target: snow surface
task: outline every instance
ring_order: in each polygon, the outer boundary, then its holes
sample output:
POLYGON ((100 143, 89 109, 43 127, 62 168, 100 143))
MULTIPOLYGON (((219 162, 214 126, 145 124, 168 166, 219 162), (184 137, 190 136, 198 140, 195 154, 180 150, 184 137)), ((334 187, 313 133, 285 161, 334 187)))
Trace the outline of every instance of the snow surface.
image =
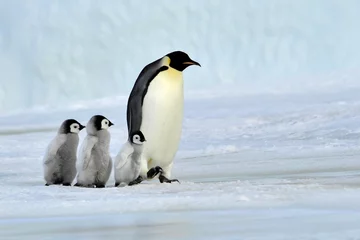
MULTIPOLYGON (((73 117, 84 123, 94 114, 104 114, 116 124, 111 129, 111 154, 115 155, 126 138, 125 111, 125 98, 121 97, 100 100, 94 102, 81 103, 68 109, 38 109, 31 112, 3 115, 0 119, 0 160, 1 164, 0 179, 0 235, 5 239, 15 238, 34 239, 62 239, 66 238, 89 239, 107 238, 112 239, 264 239, 360 239, 360 195, 360 149, 359 145, 360 129, 360 96, 354 92, 337 92, 324 94, 240 96, 233 94, 222 95, 202 92, 197 98, 195 92, 186 98, 184 126, 181 145, 176 158, 173 175, 180 180, 182 184, 160 184, 156 179, 134 187, 114 188, 112 175, 106 189, 87 189, 53 186, 45 187, 42 175, 41 160, 47 144, 55 134, 56 129, 63 119, 73 117)), ((86 132, 81 132, 80 139, 84 138, 86 132)))
POLYGON ((0 3, 0 239, 173 239, 236 239, 257 240, 298 239, 351 240, 360 239, 360 83, 359 79, 360 33, 358 29, 360 0, 303 0, 299 1, 279 0, 187 0, 177 1, 157 0, 155 6, 152 1, 136 0, 127 1, 67 0, 13 0, 0 3), (106 189, 85 189, 68 187, 44 186, 41 162, 47 145, 64 119, 75 118, 85 124, 92 115, 103 114, 116 123, 111 129, 111 155, 115 155, 126 138, 125 108, 128 94, 137 76, 144 65, 174 50, 184 50, 195 60, 201 62, 202 68, 190 68, 185 71, 185 117, 181 143, 175 162, 173 174, 182 184, 162 184, 154 180, 133 187, 115 188, 112 175, 106 189))

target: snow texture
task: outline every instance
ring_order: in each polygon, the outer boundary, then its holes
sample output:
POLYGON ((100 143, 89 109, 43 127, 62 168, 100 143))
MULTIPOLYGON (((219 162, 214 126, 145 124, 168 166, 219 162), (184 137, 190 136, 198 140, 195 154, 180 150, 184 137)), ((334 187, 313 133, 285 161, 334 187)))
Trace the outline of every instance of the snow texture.
MULTIPOLYGON (((134 187, 114 188, 113 173, 105 189, 87 189, 56 186, 45 187, 42 175, 41 161, 47 144, 56 133, 56 128, 64 118, 73 117, 85 123, 91 115, 99 113, 105 115, 116 124, 110 130, 112 137, 110 149, 113 157, 126 139, 125 105, 122 99, 108 99, 99 104, 102 108, 94 108, 93 102, 69 109, 39 110, 0 117, 0 160, 1 164, 0 183, 0 235, 7 239, 11 237, 26 239, 103 238, 116 239, 120 237, 128 239, 243 239, 357 239, 360 234, 359 223, 360 150, 359 145, 360 95, 342 92, 337 94, 295 95, 264 95, 253 97, 228 96, 187 98, 185 106, 185 118, 181 145, 175 161, 173 176, 181 180, 181 184, 160 184, 156 179, 134 187)), ((80 142, 84 139, 85 133, 81 131, 80 142)), ((210 91, 207 96, 213 95, 210 91)))
MULTIPOLYGON (((360 33, 358 29, 360 1, 354 0, 304 0, 300 1, 278 0, 226 0, 193 0, 174 1, 158 0, 156 6, 152 1, 38 0, 0 2, 0 139, 0 239, 133 239, 166 240, 189 239, 304 240, 360 240, 360 160, 360 84, 359 77, 360 33), (42 172, 42 158, 47 145, 64 119, 73 117, 84 124, 95 114, 102 114, 116 124, 111 127, 111 155, 115 156, 127 138, 125 113, 127 97, 137 76, 144 65, 173 50, 187 51, 191 57, 202 64, 202 68, 188 68, 185 73, 185 114, 180 148, 174 161, 173 177, 178 178, 182 184, 161 184, 155 179, 134 187, 114 188, 113 173, 105 189, 90 189, 56 186, 45 187, 42 172)), ((80 142, 86 137, 84 130, 80 135, 80 142)))

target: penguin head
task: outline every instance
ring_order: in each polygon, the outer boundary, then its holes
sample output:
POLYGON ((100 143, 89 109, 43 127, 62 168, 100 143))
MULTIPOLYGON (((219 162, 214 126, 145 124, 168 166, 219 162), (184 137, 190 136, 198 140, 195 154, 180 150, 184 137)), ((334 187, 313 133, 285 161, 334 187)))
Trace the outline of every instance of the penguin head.
POLYGON ((169 66, 181 72, 191 65, 196 65, 201 67, 201 65, 197 62, 193 60, 185 53, 181 51, 175 51, 170 53, 165 56, 169 58, 169 66))
POLYGON ((94 115, 89 121, 87 125, 87 131, 90 135, 91 134, 95 135, 97 131, 103 130, 107 130, 110 126, 114 125, 112 122, 105 117, 101 115, 94 115))
POLYGON ((77 134, 86 126, 81 125, 79 122, 74 119, 68 119, 64 121, 59 129, 58 133, 63 134, 73 133, 77 134))
POLYGON ((133 144, 142 145, 146 140, 142 132, 140 131, 136 131, 132 133, 130 137, 130 140, 133 144))

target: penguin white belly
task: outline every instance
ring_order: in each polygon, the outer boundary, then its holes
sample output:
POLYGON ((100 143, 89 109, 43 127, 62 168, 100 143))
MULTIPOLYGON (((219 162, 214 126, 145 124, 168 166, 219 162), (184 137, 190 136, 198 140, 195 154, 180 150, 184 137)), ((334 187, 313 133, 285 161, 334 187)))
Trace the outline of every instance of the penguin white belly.
POLYGON ((155 79, 153 79, 148 88, 147 93, 144 98, 142 112, 143 110, 141 130, 145 137, 144 149, 142 166, 142 170, 150 169, 151 167, 160 166, 166 171, 166 167, 171 171, 172 162, 178 149, 181 135, 183 115, 183 103, 184 99, 183 94, 183 82, 182 73, 174 69, 170 68, 167 70, 159 73, 155 79))

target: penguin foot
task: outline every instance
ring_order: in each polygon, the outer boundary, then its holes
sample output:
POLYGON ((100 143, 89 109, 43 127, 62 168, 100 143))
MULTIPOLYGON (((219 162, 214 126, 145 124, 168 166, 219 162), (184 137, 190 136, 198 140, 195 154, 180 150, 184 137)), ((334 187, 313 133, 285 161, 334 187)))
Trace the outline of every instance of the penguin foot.
POLYGON ((45 186, 56 185, 62 185, 62 182, 57 181, 55 182, 46 183, 45 186))
POLYGON ((168 183, 176 182, 180 183, 178 179, 169 179, 162 175, 160 175, 159 178, 160 183, 165 183, 163 182, 168 183))
POLYGON ((115 187, 124 187, 129 185, 124 182, 120 182, 122 183, 115 183, 115 187))
POLYGON ((130 182, 128 185, 129 186, 140 184, 143 180, 143 179, 140 175, 138 178, 130 182))
POLYGON ((149 170, 148 170, 147 174, 147 178, 150 179, 154 178, 154 177, 160 173, 163 173, 163 169, 161 167, 157 166, 155 167, 154 167, 149 170))
POLYGON ((71 186, 71 184, 69 183, 64 183, 61 185, 66 186, 71 186))
POLYGON ((96 185, 96 188, 105 188, 105 185, 101 184, 103 185, 96 185))
POLYGON ((95 185, 91 184, 84 185, 77 183, 73 186, 76 187, 81 187, 90 188, 94 188, 94 186, 95 185))

